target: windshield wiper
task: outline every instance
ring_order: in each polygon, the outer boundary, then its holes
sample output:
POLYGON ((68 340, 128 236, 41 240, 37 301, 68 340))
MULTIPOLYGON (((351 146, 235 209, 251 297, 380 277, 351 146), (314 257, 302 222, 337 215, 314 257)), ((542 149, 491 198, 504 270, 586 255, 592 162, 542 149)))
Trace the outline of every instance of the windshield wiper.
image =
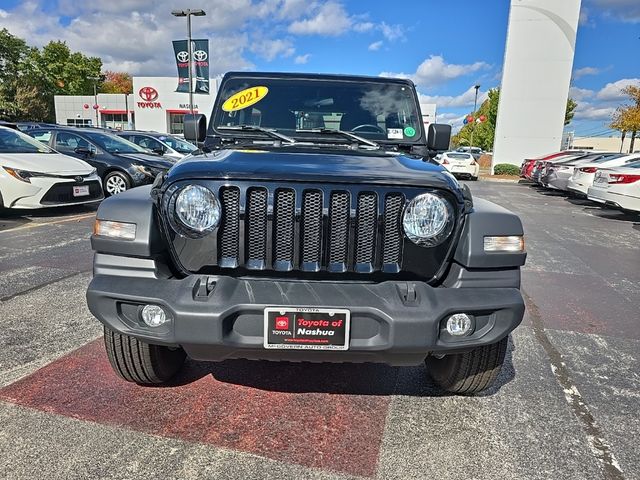
POLYGON ((296 130, 296 133, 308 133, 331 134, 339 134, 344 136, 359 143, 367 145, 373 147, 380 148, 379 144, 349 132, 337 129, 321 128, 317 128, 313 129, 300 129, 296 130))
POLYGON ((215 127, 219 130, 231 130, 251 132, 260 132, 265 134, 271 137, 285 142, 291 144, 295 144, 296 142, 294 139, 278 132, 274 129, 270 129, 262 127, 251 125, 239 125, 237 126, 221 126, 215 127))

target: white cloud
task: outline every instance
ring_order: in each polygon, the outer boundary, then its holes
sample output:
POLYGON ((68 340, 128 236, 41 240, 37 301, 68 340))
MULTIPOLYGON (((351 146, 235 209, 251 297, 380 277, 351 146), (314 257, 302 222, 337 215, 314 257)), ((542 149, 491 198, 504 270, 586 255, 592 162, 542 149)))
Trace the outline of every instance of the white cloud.
POLYGON ((640 3, 636 0, 589 0, 588 3, 594 7, 600 9, 607 16, 615 17, 615 18, 624 22, 635 23, 640 22, 640 3))
POLYGON ((256 39, 251 45, 250 50, 268 61, 272 61, 277 57, 289 57, 295 53, 295 49, 290 40, 276 39, 273 40, 269 39, 256 39))
MULTIPOLYGON (((438 108, 443 108, 464 107, 473 106, 475 98, 475 89, 473 86, 458 96, 432 96, 421 94, 419 94, 419 99, 421 103, 435 103, 438 108)), ((477 105, 480 106, 487 97, 487 92, 479 91, 477 105)))
POLYGON ((591 75, 596 75, 600 73, 601 73, 601 69, 600 69, 596 67, 585 67, 578 69, 574 70, 573 74, 573 78, 576 80, 584 76, 591 75))
POLYGON ((583 102, 578 104, 575 113, 574 120, 611 120, 611 118, 616 109, 614 107, 606 105, 595 105, 588 102, 583 102))
POLYGON ((373 51, 377 51, 382 47, 383 43, 383 41, 377 41, 372 43, 368 46, 368 50, 373 51))
POLYGON ((311 54, 303 54, 305 55, 300 55, 295 57, 294 62, 296 64, 307 64, 311 56, 311 54))
POLYGON ((597 94, 597 98, 601 100, 619 100, 625 97, 621 90, 626 87, 632 85, 640 86, 640 78, 632 78, 630 79, 621 79, 615 82, 609 83, 604 86, 597 94))
POLYGON ((375 28, 375 24, 367 21, 368 22, 363 22, 355 23, 353 27, 353 30, 359 33, 363 33, 368 32, 374 29, 375 28))
POLYGON ((380 76, 390 77, 411 78, 417 85, 427 87, 443 83, 450 80, 473 73, 482 69, 486 69, 490 67, 486 62, 476 62, 472 64, 447 64, 442 56, 436 56, 432 55, 420 64, 415 73, 409 74, 404 73, 382 72, 380 76))
POLYGON ((385 38, 390 41, 393 41, 406 38, 405 37, 403 26, 398 24, 394 25, 389 25, 383 21, 378 27, 385 38))
POLYGON ((569 96, 576 101, 581 101, 592 98, 595 93, 593 90, 576 87, 570 87, 569 92, 569 96))
POLYGON ((335 2, 328 2, 312 10, 312 16, 308 18, 294 21, 289 27, 289 32, 301 35, 322 35, 337 36, 342 34, 349 30, 353 22, 342 4, 335 2))

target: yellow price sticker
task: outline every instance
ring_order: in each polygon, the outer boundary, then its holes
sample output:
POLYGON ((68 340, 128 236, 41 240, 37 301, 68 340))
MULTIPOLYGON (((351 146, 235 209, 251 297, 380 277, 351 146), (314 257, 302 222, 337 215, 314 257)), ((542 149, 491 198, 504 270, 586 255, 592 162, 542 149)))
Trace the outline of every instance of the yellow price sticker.
POLYGON ((268 94, 268 88, 265 86, 256 86, 242 90, 236 93, 227 99, 222 106, 222 110, 229 112, 241 110, 255 104, 263 99, 268 94))

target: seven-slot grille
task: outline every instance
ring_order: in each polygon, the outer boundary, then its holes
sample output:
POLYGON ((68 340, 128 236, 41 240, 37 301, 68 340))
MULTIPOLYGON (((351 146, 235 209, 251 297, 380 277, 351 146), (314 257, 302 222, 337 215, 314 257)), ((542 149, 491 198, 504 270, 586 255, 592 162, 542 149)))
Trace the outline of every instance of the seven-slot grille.
POLYGON ((367 273, 375 271, 398 273, 402 262, 403 240, 401 220, 405 198, 401 192, 379 192, 374 189, 352 192, 336 189, 328 191, 309 187, 281 188, 223 186, 218 195, 222 209, 221 223, 217 233, 218 265, 227 268, 243 267, 252 270, 356 272, 367 273))

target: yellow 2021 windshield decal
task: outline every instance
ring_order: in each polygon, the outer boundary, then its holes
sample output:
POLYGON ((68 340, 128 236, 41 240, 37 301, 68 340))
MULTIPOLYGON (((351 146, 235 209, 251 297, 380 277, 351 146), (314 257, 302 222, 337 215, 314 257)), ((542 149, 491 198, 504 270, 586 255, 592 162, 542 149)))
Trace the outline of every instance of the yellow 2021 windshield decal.
POLYGON ((254 86, 235 93, 224 102, 222 106, 222 110, 229 112, 241 110, 255 104, 263 99, 268 93, 268 88, 265 86, 254 86))

